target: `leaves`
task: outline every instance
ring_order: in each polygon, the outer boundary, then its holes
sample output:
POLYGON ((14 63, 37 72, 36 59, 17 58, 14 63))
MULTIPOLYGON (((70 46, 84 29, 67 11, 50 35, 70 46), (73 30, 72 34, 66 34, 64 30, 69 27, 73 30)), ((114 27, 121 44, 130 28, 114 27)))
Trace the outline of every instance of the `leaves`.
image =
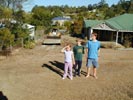
POLYGON ((21 10, 22 8, 22 3, 28 1, 26 0, 0 0, 0 6, 7 8, 10 8, 15 11, 18 9, 21 10))
POLYGON ((12 34, 11 33, 9 29, 5 28, 4 28, 0 30, 0 40, 2 48, 3 46, 7 47, 12 44, 13 44, 14 40, 14 35, 12 34))

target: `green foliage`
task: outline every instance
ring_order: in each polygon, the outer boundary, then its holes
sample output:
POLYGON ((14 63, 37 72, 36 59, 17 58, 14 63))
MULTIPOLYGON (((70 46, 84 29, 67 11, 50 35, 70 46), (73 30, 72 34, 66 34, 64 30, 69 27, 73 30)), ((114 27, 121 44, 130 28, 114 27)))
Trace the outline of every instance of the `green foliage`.
POLYGON ((25 12, 23 10, 19 10, 19 11, 14 12, 14 15, 15 21, 16 19, 19 23, 23 23, 25 19, 25 12))
POLYGON ((15 36, 15 38, 21 38, 28 39, 29 35, 29 30, 22 27, 22 25, 18 23, 14 24, 13 25, 11 28, 12 35, 13 33, 15 36))
POLYGON ((68 32, 71 28, 71 24, 73 24, 69 21, 66 21, 64 24, 64 25, 66 28, 68 32))
POLYGON ((114 13, 113 8, 108 9, 105 11, 107 11, 104 18, 107 19, 111 18, 115 16, 115 11, 114 13))
POLYGON ((55 17, 62 16, 63 15, 61 9, 60 11, 59 7, 55 6, 51 7, 54 8, 50 10, 52 17, 52 18, 55 17))
POLYGON ((128 10, 129 13, 133 13, 133 0, 130 0, 130 6, 128 10))
POLYGON ((33 19, 32 20, 32 24, 35 25, 46 26, 50 25, 51 21, 51 12, 50 11, 45 9, 45 7, 39 6, 41 7, 36 7, 32 10, 33 16, 32 14, 33 19))
POLYGON ((7 8, 10 8, 15 11, 16 10, 21 10, 22 8, 22 4, 28 0, 0 0, 0 6, 7 8))
POLYGON ((6 47, 4 48, 8 47, 14 43, 14 35, 12 34, 11 33, 9 29, 5 28, 1 29, 0 30, 0 43, 1 41, 0 46, 2 47, 6 47))
POLYGON ((72 34, 81 34, 82 32, 83 24, 83 20, 84 19, 80 18, 76 20, 75 19, 73 26, 73 30, 72 34))
POLYGON ((3 7, 0 7, 0 19, 4 18, 6 20, 10 20, 8 19, 12 18, 12 13, 13 13, 11 9, 3 7))
POLYGON ((32 14, 28 13, 25 13, 25 11, 23 17, 25 18, 23 19, 23 23, 27 23, 31 24, 32 20, 32 14))
POLYGON ((51 30, 52 29, 54 28, 51 26, 50 26, 46 28, 44 34, 48 34, 51 30))
POLYGON ((35 46, 35 42, 33 41, 26 41, 24 45, 24 48, 29 49, 33 49, 35 46))
POLYGON ((132 45, 132 41, 133 35, 131 34, 126 34, 124 37, 124 46, 127 48, 132 47, 133 43, 132 45))

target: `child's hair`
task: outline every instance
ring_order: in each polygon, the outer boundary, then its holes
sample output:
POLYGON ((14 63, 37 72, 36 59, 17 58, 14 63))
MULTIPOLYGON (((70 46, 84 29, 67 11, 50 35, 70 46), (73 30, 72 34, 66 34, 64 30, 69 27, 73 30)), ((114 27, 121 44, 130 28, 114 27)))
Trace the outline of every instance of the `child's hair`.
POLYGON ((80 41, 81 42, 83 41, 80 39, 76 39, 76 42, 80 41))
POLYGON ((67 48, 70 47, 70 51, 71 49, 71 44, 66 44, 67 48))
POLYGON ((69 46, 71 49, 71 44, 67 43, 66 46, 69 46))
POLYGON ((97 37, 97 33, 93 32, 92 34, 97 37))

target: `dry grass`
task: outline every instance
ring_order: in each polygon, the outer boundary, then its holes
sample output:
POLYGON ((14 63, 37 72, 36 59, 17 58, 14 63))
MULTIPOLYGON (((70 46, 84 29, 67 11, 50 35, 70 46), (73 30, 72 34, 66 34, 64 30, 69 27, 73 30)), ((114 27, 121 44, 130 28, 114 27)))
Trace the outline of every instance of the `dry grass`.
MULTIPOLYGON (((38 46, 32 50, 28 50, 22 49, 18 52, 11 56, 3 60, 0 60, 0 88, 4 95, 10 100, 133 100, 133 77, 132 79, 133 73, 133 51, 116 50, 108 49, 101 49, 100 56, 99 60, 100 66, 98 70, 98 78, 97 80, 92 77, 91 77, 87 79, 85 78, 86 72, 85 61, 86 61, 84 56, 83 62, 82 71, 81 77, 77 77, 72 81, 69 79, 62 80, 61 77, 63 73, 63 63, 64 55, 60 53, 61 46, 49 46, 41 47, 43 46, 38 46)), ((71 37, 72 41, 74 40, 71 37)))
POLYGON ((115 48, 113 49, 122 48, 126 48, 120 44, 116 44, 115 42, 109 42, 105 41, 107 42, 101 42, 101 47, 104 48, 115 48))

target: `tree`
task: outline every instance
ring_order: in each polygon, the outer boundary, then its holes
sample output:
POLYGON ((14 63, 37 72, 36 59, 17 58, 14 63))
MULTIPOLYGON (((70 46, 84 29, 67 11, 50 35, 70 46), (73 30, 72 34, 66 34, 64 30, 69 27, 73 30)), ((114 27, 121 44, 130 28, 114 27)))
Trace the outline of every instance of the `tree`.
POLYGON ((18 10, 22 9, 22 3, 28 1, 26 0, 0 0, 0 6, 1 6, 13 9, 14 11, 18 9, 18 10))
POLYGON ((1 14, 0 19, 9 20, 11 17, 12 19, 12 10, 8 8, 6 8, 0 7, 0 16, 1 14))
POLYGON ((105 17, 103 18, 107 19, 111 18, 115 16, 115 11, 114 13, 113 8, 110 8, 110 10, 109 8, 105 14, 105 17))
POLYGON ((1 43, 0 44, 1 48, 6 48, 12 45, 13 45, 14 41, 14 35, 12 34, 11 33, 9 29, 8 28, 4 28, 0 30, 0 41, 1 43))
POLYGON ((25 18, 25 12, 23 10, 19 10, 19 11, 14 12, 14 16, 15 20, 16 20, 20 23, 22 24, 24 22, 25 18))
POLYGON ((47 6, 49 7, 45 7, 45 9, 50 11, 53 19, 54 16, 55 17, 59 16, 63 16, 62 10, 61 7, 57 6, 47 6))
POLYGON ((88 10, 93 10, 93 8, 94 10, 93 5, 89 4, 88 6, 88 10))
POLYGON ((71 34, 78 34, 76 35, 81 34, 82 34, 83 22, 83 18, 79 17, 78 19, 74 21, 73 28, 73 33, 71 34))
POLYGON ((51 22, 52 17, 51 19, 52 16, 50 10, 45 9, 45 7, 41 6, 38 7, 37 5, 34 9, 33 7, 32 14, 33 12, 32 18, 33 16, 32 23, 34 25, 47 26, 49 26, 51 22))
POLYGON ((29 36, 28 31, 27 29, 23 28, 21 24, 17 23, 15 25, 14 23, 10 29, 12 33, 12 35, 13 33, 16 39, 22 38, 25 39, 28 39, 29 36))
POLYGON ((67 29, 68 32, 71 28, 71 24, 73 24, 69 21, 66 21, 64 24, 64 25, 67 29))
POLYGON ((129 13, 133 13, 133 0, 130 0, 130 6, 128 11, 129 13))

